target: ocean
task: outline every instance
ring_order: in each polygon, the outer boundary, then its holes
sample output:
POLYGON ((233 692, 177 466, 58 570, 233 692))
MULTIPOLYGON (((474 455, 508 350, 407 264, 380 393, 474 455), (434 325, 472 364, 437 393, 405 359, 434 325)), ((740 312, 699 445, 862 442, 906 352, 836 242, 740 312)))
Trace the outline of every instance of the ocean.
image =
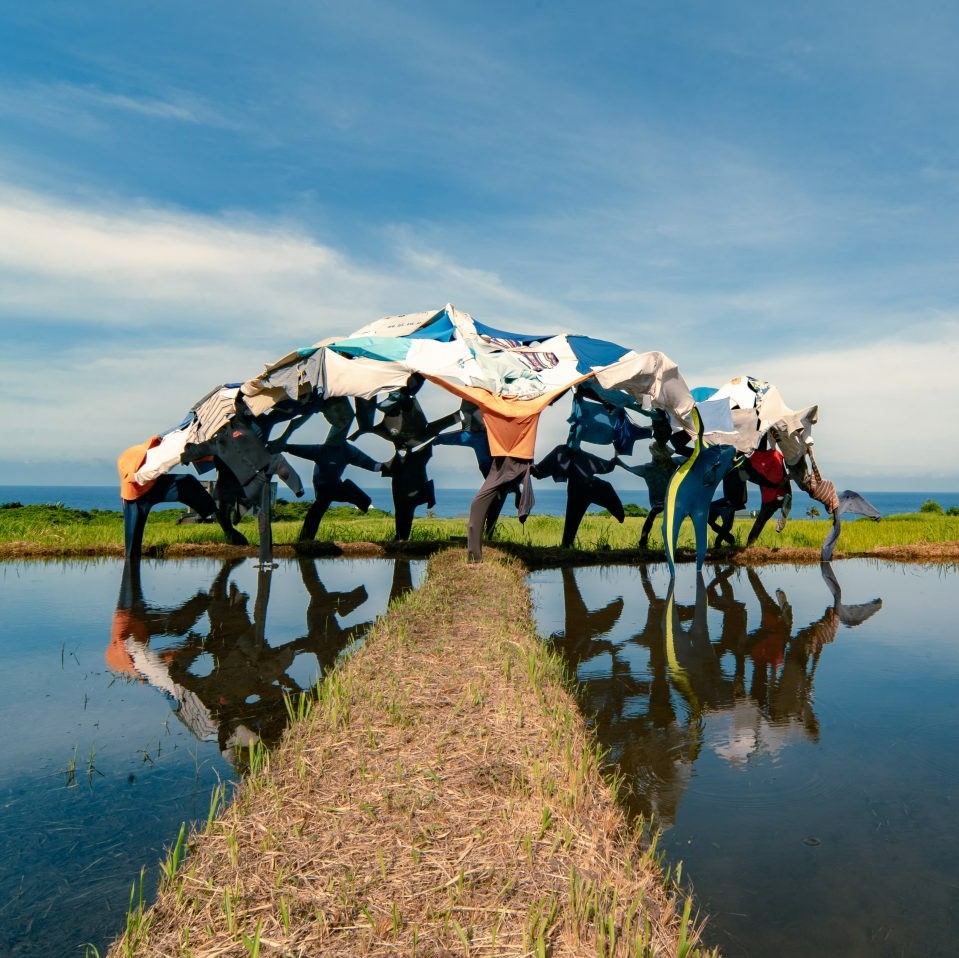
MULTIPOLYGON (((0 503, 17 502, 24 504, 60 503, 66 507, 87 510, 120 510, 118 486, 34 486, 0 485, 0 503)), ((860 492, 883 516, 917 512, 925 501, 932 499, 944 508, 959 507, 959 492, 860 492)), ((476 488, 438 488, 436 492, 437 505, 432 511, 435 516, 452 518, 466 516, 476 488)), ((566 485, 545 481, 535 483, 535 515, 563 515, 565 511, 566 485)), ((386 483, 361 483, 377 508, 393 511, 389 488, 386 483)), ((645 490, 616 487, 622 501, 648 508, 649 502, 645 490)), ((795 489, 791 516, 795 518, 805 517, 810 507, 819 505, 795 489)), ((758 489, 750 486, 749 510, 759 507, 758 489)), ((278 495, 282 498, 293 498, 285 486, 280 485, 278 495)), ((511 500, 507 500, 504 516, 511 515, 511 500)), ((183 508, 178 503, 157 508, 183 508)), ((425 516, 425 510, 421 508, 416 515, 425 516)))

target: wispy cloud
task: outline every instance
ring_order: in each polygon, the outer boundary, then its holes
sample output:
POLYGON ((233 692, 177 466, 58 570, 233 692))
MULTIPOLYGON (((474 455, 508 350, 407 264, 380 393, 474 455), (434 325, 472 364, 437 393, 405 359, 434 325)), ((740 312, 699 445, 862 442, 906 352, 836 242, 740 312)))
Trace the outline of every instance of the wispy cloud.
POLYGON ((118 115, 127 114, 154 120, 208 126, 223 129, 239 129, 240 124, 224 115, 203 98, 183 91, 170 91, 166 97, 110 91, 98 87, 62 82, 32 83, 0 85, 0 116, 81 132, 93 131, 108 123, 118 115))
POLYGON ((269 337, 297 340, 319 338, 342 310, 347 323, 351 314, 367 314, 383 296, 383 278, 358 267, 292 225, 246 217, 207 216, 149 208, 102 204, 88 207, 0 187, 0 276, 8 292, 3 309, 8 314, 67 323, 95 321, 108 326, 128 327, 132 319, 159 334, 165 327, 173 339, 188 334, 190 340, 217 341, 229 336, 244 340, 269 330, 269 337))

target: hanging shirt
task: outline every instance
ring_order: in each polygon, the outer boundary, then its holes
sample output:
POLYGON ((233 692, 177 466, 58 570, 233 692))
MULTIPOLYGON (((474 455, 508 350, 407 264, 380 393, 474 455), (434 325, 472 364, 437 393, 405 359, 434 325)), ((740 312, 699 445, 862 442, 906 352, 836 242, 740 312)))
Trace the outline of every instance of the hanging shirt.
POLYGON ((555 482, 564 482, 570 479, 574 481, 587 481, 597 474, 610 473, 616 466, 611 460, 604 460, 588 452, 565 445, 559 445, 532 467, 532 474, 537 478, 551 477, 555 482))
POLYGON ((578 445, 581 441, 604 446, 611 443, 618 454, 632 455, 634 443, 639 439, 648 438, 653 434, 651 428, 638 426, 630 419, 625 409, 611 407, 606 404, 588 399, 580 395, 575 395, 572 404, 571 414, 567 421, 572 423, 568 442, 578 445))
POLYGON ((664 505, 669 482, 676 469, 684 460, 677 457, 664 457, 633 466, 620 463, 629 472, 643 479, 647 485, 649 502, 652 509, 662 509, 664 505))
POLYGON ((201 443, 187 444, 182 457, 183 462, 190 462, 209 456, 215 456, 222 460, 234 474, 243 487, 245 496, 252 501, 257 501, 264 485, 275 475, 282 479, 298 498, 304 492, 299 477, 282 456, 271 453, 255 430, 246 421, 235 419, 218 431, 213 438, 201 443))
POLYGON ((285 453, 314 462, 312 481, 315 488, 339 481, 346 468, 351 465, 374 472, 380 470, 381 465, 352 443, 326 443, 322 444, 291 444, 284 447, 285 453))
POLYGON ((747 460, 749 470, 760 477, 761 499, 763 503, 772 502, 784 497, 789 491, 789 481, 786 473, 783 455, 776 449, 757 450, 747 460))
POLYGON ((145 442, 129 447, 121 453, 117 460, 117 464, 120 481, 120 490, 121 498, 128 501, 139 499, 143 495, 156 483, 156 477, 138 484, 134 476, 146 459, 147 451, 160 443, 161 439, 159 435, 155 435, 145 442))

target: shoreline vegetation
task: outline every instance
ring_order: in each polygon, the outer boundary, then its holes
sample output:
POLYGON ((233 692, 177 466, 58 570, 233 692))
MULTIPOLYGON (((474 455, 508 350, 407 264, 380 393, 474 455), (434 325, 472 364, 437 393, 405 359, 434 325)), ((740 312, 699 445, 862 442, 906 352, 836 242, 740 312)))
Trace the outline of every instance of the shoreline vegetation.
POLYGON ((133 898, 126 931, 111 947, 109 956, 266 955, 662 956, 718 958, 701 944, 702 922, 681 883, 681 865, 665 863, 656 849, 656 829, 646 821, 629 822, 618 795, 623 783, 608 770, 579 710, 562 661, 535 633, 525 565, 491 547, 481 564, 467 564, 465 550, 447 549, 431 557, 423 586, 399 600, 379 619, 359 649, 321 681, 316 696, 289 703, 292 723, 279 746, 270 752, 251 750, 249 771, 228 808, 213 806, 206 827, 177 842, 163 865, 160 892, 152 908, 133 898))
MULTIPOLYGON (((466 548, 466 518, 416 517, 409 541, 395 543, 392 514, 373 509, 366 515, 351 507, 333 507, 324 519, 315 542, 297 543, 306 503, 278 503, 273 524, 274 553, 277 557, 349 555, 362 556, 423 557, 450 546, 466 548)), ((648 550, 637 550, 643 515, 628 516, 623 524, 599 513, 584 517, 573 549, 560 549, 563 517, 532 515, 523 525, 515 518, 502 518, 492 544, 522 559, 530 568, 565 564, 651 562, 664 561, 659 522, 653 529, 648 550)), ((0 559, 31 558, 123 557, 123 523, 121 512, 70 509, 58 504, 22 506, 18 503, 0 503, 0 559)), ((884 517, 877 522, 860 519, 845 521, 833 559, 867 557, 897 561, 939 562, 959 560, 959 516, 945 513, 938 506, 915 513, 884 517)), ((180 510, 156 510, 150 517, 144 539, 144 557, 165 557, 257 555, 256 521, 247 516, 237 525, 250 541, 249 547, 227 546, 216 523, 178 523, 185 513, 180 510)), ((743 548, 753 519, 742 516, 732 526, 738 547, 711 550, 708 557, 730 563, 817 562, 829 525, 825 520, 791 518, 781 534, 769 523, 754 547, 743 548)), ((677 562, 694 561, 695 547, 692 529, 687 521, 680 534, 677 562)))

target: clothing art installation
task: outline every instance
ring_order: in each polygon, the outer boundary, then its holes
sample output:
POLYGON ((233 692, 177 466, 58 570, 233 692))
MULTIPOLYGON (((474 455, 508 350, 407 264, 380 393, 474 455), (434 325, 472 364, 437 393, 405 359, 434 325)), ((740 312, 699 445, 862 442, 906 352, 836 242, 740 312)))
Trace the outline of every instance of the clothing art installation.
MULTIPOLYGON (((226 515, 171 469, 188 462, 202 470, 223 464, 248 500, 259 507, 261 565, 271 559, 269 488, 275 475, 301 495, 300 483, 281 451, 313 460, 316 500, 300 537, 311 539, 329 503, 343 500, 364 508, 369 496, 341 475, 349 465, 380 472, 391 480, 398 540, 409 539, 416 507, 435 503, 435 491, 426 467, 437 445, 471 446, 485 480, 471 505, 467 540, 470 559, 481 560, 482 539, 510 491, 515 492, 521 520, 533 505, 531 482, 540 414, 567 393, 573 392, 572 428, 567 443, 536 464, 534 473, 568 481, 569 505, 562 543, 570 546, 587 504, 598 501, 619 518, 623 507, 611 485, 596 477, 622 464, 618 456, 632 454, 636 440, 654 437, 661 448, 667 443, 680 455, 675 460, 658 450, 655 464, 663 476, 626 466, 647 480, 661 510, 666 559, 674 573, 680 524, 688 515, 695 530, 697 567, 704 563, 709 517, 725 531, 732 499, 711 509, 715 492, 730 470, 751 462, 750 478, 763 474, 755 454, 773 451, 781 458, 780 490, 795 482, 832 515, 829 555, 838 539, 843 505, 832 483, 822 478, 812 455, 812 428, 819 418, 817 405, 792 410, 772 384, 750 376, 736 376, 720 386, 690 389, 675 362, 660 351, 639 352, 601 339, 552 331, 530 334, 488 326, 449 304, 442 309, 385 317, 352 332, 291 351, 246 381, 217 387, 195 404, 177 428, 121 455, 124 512, 130 516, 126 537, 127 553, 138 552, 151 502, 181 499, 202 515, 226 515), (272 428, 287 422, 287 434, 318 411, 337 409, 358 425, 352 436, 334 416, 325 442, 291 445, 269 440, 272 428), (430 422, 416 395, 426 383, 461 401, 460 410, 430 422), (391 460, 381 464, 349 443, 368 433, 393 445, 391 460), (604 459, 579 449, 581 443, 613 444, 615 456, 604 459)), ((845 511, 865 509, 849 496, 845 511)))

